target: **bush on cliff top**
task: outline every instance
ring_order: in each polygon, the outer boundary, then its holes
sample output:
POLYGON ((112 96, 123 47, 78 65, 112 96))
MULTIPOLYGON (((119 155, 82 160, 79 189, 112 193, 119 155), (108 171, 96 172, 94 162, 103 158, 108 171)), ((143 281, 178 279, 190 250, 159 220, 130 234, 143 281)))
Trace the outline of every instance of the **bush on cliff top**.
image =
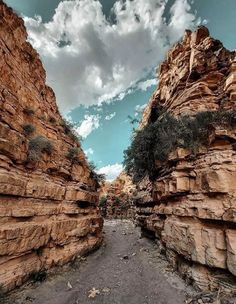
POLYGON ((182 147, 188 149, 194 154, 196 154, 200 146, 207 145, 210 132, 212 126, 224 126, 225 128, 236 127, 236 111, 217 111, 213 112, 207 111, 198 113, 193 117, 187 116, 182 116, 178 119, 166 113, 154 123, 150 123, 141 130, 136 131, 132 142, 129 148, 124 153, 124 165, 127 172, 133 176, 134 183, 140 181, 147 173, 151 179, 156 175, 156 161, 162 163, 166 162, 170 153, 171 152, 178 147, 182 147))
POLYGON ((82 137, 76 133, 76 131, 74 129, 74 125, 70 122, 65 119, 62 119, 61 124, 62 128, 63 127, 65 134, 69 136, 72 140, 76 142, 80 142, 82 141, 82 137))

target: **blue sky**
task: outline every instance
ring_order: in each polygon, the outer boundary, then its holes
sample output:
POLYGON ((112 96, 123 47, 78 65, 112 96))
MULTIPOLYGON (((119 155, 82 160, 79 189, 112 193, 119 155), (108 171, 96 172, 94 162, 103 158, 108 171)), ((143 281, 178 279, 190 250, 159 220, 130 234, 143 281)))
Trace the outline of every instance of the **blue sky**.
POLYGON ((236 37, 234 31, 236 24, 235 12, 236 8, 236 0, 127 0, 123 2, 118 0, 73 0, 69 1, 51 0, 5 0, 5 2, 14 8, 18 13, 23 15, 29 35, 29 40, 38 51, 42 59, 47 72, 47 81, 55 90, 60 110, 68 119, 72 120, 77 131, 84 137, 83 146, 89 159, 95 162, 100 171, 107 174, 109 179, 113 178, 122 170, 123 151, 129 144, 133 126, 129 123, 128 116, 140 118, 143 107, 148 101, 156 87, 155 70, 171 45, 181 38, 185 29, 190 28, 194 29, 197 25, 206 22, 212 36, 222 41, 227 48, 232 49, 236 48, 236 37))

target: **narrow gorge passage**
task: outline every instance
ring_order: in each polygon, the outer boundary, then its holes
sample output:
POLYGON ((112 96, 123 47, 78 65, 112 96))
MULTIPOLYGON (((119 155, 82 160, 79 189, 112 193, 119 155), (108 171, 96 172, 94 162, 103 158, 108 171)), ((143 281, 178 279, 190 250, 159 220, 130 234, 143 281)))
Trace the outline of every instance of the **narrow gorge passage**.
POLYGON ((47 280, 42 283, 38 283, 30 287, 26 287, 21 291, 9 298, 9 303, 22 304, 85 304, 89 303, 106 304, 185 304, 185 295, 187 288, 184 282, 168 268, 167 263, 157 255, 157 251, 152 241, 145 238, 140 238, 140 231, 130 221, 112 220, 105 222, 104 231, 104 244, 100 249, 89 256, 83 262, 73 266, 67 271, 59 270, 61 274, 49 276, 47 280))

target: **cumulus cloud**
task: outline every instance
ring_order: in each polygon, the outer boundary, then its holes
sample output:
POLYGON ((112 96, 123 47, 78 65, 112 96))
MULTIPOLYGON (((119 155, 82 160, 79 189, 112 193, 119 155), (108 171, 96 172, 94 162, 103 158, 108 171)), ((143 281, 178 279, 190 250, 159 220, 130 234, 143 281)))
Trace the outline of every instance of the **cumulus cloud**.
POLYGON ((100 125, 100 116, 98 115, 85 115, 83 120, 79 127, 75 128, 75 130, 82 138, 86 138, 87 137, 91 134, 93 130, 98 129, 100 125))
POLYGON ((91 155, 95 154, 94 153, 94 150, 92 148, 88 148, 88 149, 84 151, 86 155, 86 156, 91 155))
MULTIPOLYGON (((103 13, 101 2, 94 0, 69 0, 60 2, 51 21, 44 24, 41 17, 30 18, 24 17, 29 36, 29 40, 38 51, 42 58, 47 71, 47 81, 55 90, 61 110, 66 112, 82 104, 87 106, 111 101, 115 97, 124 97, 128 90, 137 86, 139 82, 152 72, 162 58, 169 45, 181 38, 185 29, 193 27, 197 21, 194 14, 190 13, 190 6, 187 0, 176 0, 170 10, 170 18, 167 23, 164 14, 167 2, 166 0, 117 0, 113 8, 113 16, 114 22, 110 22, 103 13)), ((150 83, 148 81, 140 86, 141 90, 147 88, 150 83)), ((152 84, 155 80, 150 80, 152 84)))
POLYGON ((147 105, 147 103, 146 103, 142 105, 137 105, 135 108, 135 117, 136 117, 143 112, 147 105))
POLYGON ((148 79, 148 80, 141 82, 137 84, 137 88, 143 90, 141 91, 145 91, 150 87, 154 85, 157 85, 157 80, 155 79, 148 79))
POLYGON ((108 181, 111 181, 115 179, 123 170, 123 166, 121 164, 115 163, 117 164, 109 165, 101 168, 96 172, 100 174, 105 174, 108 181))
POLYGON ((110 120, 116 116, 116 112, 112 113, 106 116, 105 119, 106 120, 110 120))

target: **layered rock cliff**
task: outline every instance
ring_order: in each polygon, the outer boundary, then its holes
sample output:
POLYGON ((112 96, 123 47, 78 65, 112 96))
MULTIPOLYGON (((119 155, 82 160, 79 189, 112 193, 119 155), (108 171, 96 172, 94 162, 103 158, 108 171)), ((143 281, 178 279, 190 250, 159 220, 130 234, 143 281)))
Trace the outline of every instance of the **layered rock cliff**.
POLYGON ((98 200, 97 183, 92 172, 89 167, 79 143, 69 126, 62 118, 57 107, 54 93, 45 83, 46 75, 38 55, 27 41, 27 36, 23 21, 0 0, 0 147, 0 286, 5 290, 10 290, 22 284, 33 273, 37 273, 56 265, 62 265, 77 256, 95 248, 102 242, 102 220, 97 207, 98 200))
MULTIPOLYGON (((137 220, 144 230, 156 238, 169 260, 189 281, 193 281, 202 289, 216 289, 220 286, 226 288, 235 288, 236 274, 236 153, 235 149, 236 135, 236 128, 234 122, 230 128, 224 128, 220 125, 213 125, 210 134, 207 145, 203 146, 194 154, 180 145, 168 155, 168 160, 164 162, 156 162, 156 173, 154 177, 147 176, 139 182, 139 197, 136 201, 137 210, 137 220)), ((193 117, 199 112, 210 111, 216 111, 221 112, 236 109, 236 61, 235 52, 227 51, 220 42, 210 37, 208 30, 204 27, 199 27, 196 32, 186 31, 183 41, 174 46, 168 53, 167 58, 160 66, 159 75, 159 85, 152 97, 144 113, 141 128, 153 123, 158 123, 164 110, 175 118, 179 118, 187 114, 193 117)), ((233 122, 236 117, 232 116, 233 122)))
POLYGON ((132 183, 132 179, 124 172, 123 172, 111 183, 106 184, 103 190, 100 195, 100 207, 104 217, 111 219, 133 219, 135 215, 135 211, 133 202, 133 198, 135 195, 136 190, 136 186, 132 183))

